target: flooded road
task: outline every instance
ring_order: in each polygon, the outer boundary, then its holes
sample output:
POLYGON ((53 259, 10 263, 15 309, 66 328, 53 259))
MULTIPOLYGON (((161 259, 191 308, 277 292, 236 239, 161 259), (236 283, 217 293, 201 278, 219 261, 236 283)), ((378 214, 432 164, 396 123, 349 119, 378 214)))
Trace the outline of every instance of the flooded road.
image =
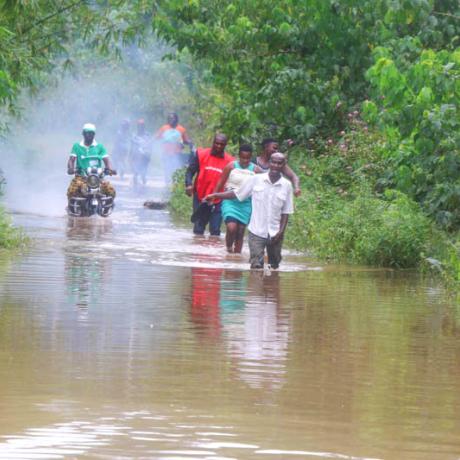
POLYGON ((266 275, 248 270, 247 256, 226 255, 222 240, 193 237, 189 225, 174 224, 168 212, 144 209, 143 200, 162 193, 154 187, 139 195, 120 184, 116 210, 110 218, 70 219, 63 214, 52 216, 16 212, 13 219, 35 239, 33 247, 23 254, 0 259, 0 459, 94 458, 99 459, 318 459, 460 459, 460 307, 446 297, 442 290, 410 273, 339 266, 324 266, 304 256, 287 252, 281 271, 266 275))

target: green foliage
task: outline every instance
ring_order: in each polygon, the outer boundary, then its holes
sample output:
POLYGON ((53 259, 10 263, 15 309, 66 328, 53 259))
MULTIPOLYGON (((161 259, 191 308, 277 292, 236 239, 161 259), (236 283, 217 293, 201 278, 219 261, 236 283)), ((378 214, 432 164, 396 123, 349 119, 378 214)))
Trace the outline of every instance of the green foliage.
POLYGON ((303 186, 307 189, 322 187, 333 187, 338 195, 346 195, 351 192, 351 188, 359 188, 360 184, 365 183, 373 188, 377 187, 377 182, 385 170, 385 137, 374 130, 370 131, 359 118, 359 113, 350 114, 347 129, 339 131, 336 135, 325 140, 318 138, 310 138, 308 151, 301 147, 295 147, 289 154, 289 163, 302 177, 303 186))
POLYGON ((9 219, 2 208, 0 208, 0 249, 11 249, 16 248, 22 246, 27 243, 27 238, 22 232, 22 231, 12 226, 10 219, 9 219))
POLYGON ((174 212, 175 216, 179 217, 182 219, 188 219, 192 212, 192 199, 185 194, 185 168, 183 168, 178 170, 174 173, 172 191, 169 205, 171 210, 174 212))
MULTIPOLYGON (((109 0, 98 0, 89 2, 82 0, 70 0, 62 1, 50 0, 38 1, 16 0, 0 0, 0 86, 0 106, 4 114, 19 115, 20 109, 17 99, 22 90, 29 89, 35 92, 47 82, 51 75, 55 75, 59 68, 65 69, 71 67, 73 63, 69 49, 76 43, 83 47, 89 47, 103 54, 115 53, 119 52, 119 47, 134 40, 141 41, 144 28, 155 9, 154 5, 144 0, 127 1, 109 0)), ((0 129, 5 129, 5 120, 0 125, 0 129)))
POLYGON ((345 85, 352 85, 355 92, 362 88, 362 81, 352 80, 352 74, 362 65, 361 60, 368 61, 367 44, 361 29, 353 24, 357 17, 347 5, 332 11, 332 6, 320 1, 298 2, 286 1, 268 2, 259 0, 252 2, 233 1, 226 9, 217 1, 188 2, 185 8, 182 2, 163 2, 154 20, 154 26, 159 35, 178 47, 181 52, 186 50, 208 67, 214 84, 228 97, 222 104, 221 126, 235 137, 251 137, 260 132, 275 131, 277 135, 288 132, 302 138, 309 137, 324 120, 335 116, 335 107, 345 85), (345 63, 342 56, 346 47, 354 58, 345 63), (339 38, 338 32, 348 31, 339 38))
POLYGON ((379 101, 380 112, 377 116, 377 104, 367 103, 362 111, 369 122, 375 122, 387 135, 390 164, 388 171, 382 181, 383 186, 394 186, 408 194, 423 205, 426 211, 443 227, 450 230, 460 228, 460 116, 458 103, 460 99, 460 49, 451 51, 445 50, 438 51, 422 48, 419 40, 411 38, 394 43, 392 48, 379 48, 374 51, 375 63, 367 72, 367 76, 373 87, 375 100, 379 101), (410 49, 410 58, 402 51, 410 49))
POLYGON ((460 241, 458 235, 453 241, 449 241, 446 243, 444 243, 444 247, 448 246, 445 251, 441 256, 443 272, 444 277, 447 281, 449 283, 457 287, 460 285, 460 241))
POLYGON ((401 192, 378 193, 378 180, 385 168, 385 144, 383 136, 374 131, 368 131, 356 115, 352 114, 348 130, 338 133, 337 141, 331 139, 323 146, 317 146, 312 142, 312 155, 306 158, 299 149, 294 150, 289 157, 290 165, 301 172, 302 188, 305 192, 296 201, 296 213, 291 217, 287 241, 295 247, 303 250, 309 249, 322 258, 389 267, 416 267, 421 262, 424 250, 429 240, 430 222, 417 205, 401 192))
POLYGON ((297 246, 302 242, 304 246, 311 248, 317 255, 323 258, 372 265, 403 268, 415 267, 420 263, 424 249, 427 245, 430 225, 429 221, 414 202, 400 192, 386 200, 376 197, 368 190, 363 189, 355 192, 355 197, 349 199, 328 194, 308 194, 299 201, 287 239, 297 246), (301 241, 299 235, 304 235, 301 241))
POLYGON ((460 284, 460 234, 451 235, 447 236, 445 232, 440 231, 439 229, 434 229, 426 253, 429 257, 426 257, 422 266, 423 270, 434 273, 441 276, 447 285, 458 291, 460 284))
MULTIPOLYGON (((435 49, 453 44, 458 38, 460 27, 457 15, 460 9, 456 0, 439 1, 417 0, 379 0, 371 2, 362 0, 335 1, 331 0, 255 0, 251 1, 235 0, 225 6, 214 0, 200 0, 187 2, 165 1, 160 3, 152 22, 158 35, 178 48, 179 52, 189 54, 208 69, 214 85, 226 96, 221 102, 221 126, 235 139, 256 139, 265 134, 306 140, 316 133, 342 126, 345 114, 351 107, 365 98, 368 85, 364 77, 366 71, 372 62, 372 51, 380 46, 407 36, 414 36, 422 46, 430 46, 435 49)), ((388 81, 399 76, 388 67, 388 81)), ((411 50, 404 50, 406 56, 411 50)))

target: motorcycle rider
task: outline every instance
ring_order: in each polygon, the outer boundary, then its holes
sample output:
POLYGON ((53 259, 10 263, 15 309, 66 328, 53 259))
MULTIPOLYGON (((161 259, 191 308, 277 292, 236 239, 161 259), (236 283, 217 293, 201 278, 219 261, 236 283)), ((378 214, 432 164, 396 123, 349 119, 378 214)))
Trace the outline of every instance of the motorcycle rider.
MULTIPOLYGON (((85 196, 88 190, 86 182, 84 178, 85 172, 88 167, 94 167, 98 168, 104 165, 106 174, 115 175, 116 171, 112 169, 111 162, 104 146, 95 141, 95 136, 96 128, 94 124, 86 123, 83 127, 82 133, 83 139, 73 145, 67 165, 67 171, 69 175, 76 174, 69 186, 67 192, 67 197, 85 196)), ((114 187, 107 181, 102 181, 100 189, 103 194, 110 196, 115 197, 116 193, 114 187)))

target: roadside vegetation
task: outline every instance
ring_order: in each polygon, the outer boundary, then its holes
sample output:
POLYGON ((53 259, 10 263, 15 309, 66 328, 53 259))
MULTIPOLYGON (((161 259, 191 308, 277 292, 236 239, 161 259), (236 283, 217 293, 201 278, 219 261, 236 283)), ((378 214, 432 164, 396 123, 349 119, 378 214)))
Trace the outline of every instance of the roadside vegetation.
POLYGON ((440 275, 453 286, 460 281, 460 264, 458 231, 449 232, 442 228, 428 212, 407 193, 396 188, 388 188, 381 182, 389 168, 385 137, 378 131, 371 132, 355 118, 352 123, 355 128, 341 132, 337 141, 320 147, 320 154, 306 152, 294 147, 288 160, 301 177, 302 194, 296 201, 296 211, 290 222, 287 242, 294 248, 311 251, 316 255, 326 260, 339 261, 394 268, 415 268, 440 275))
POLYGON ((11 221, 5 212, 3 208, 0 207, 0 249, 13 249, 18 248, 24 245, 28 242, 27 238, 21 230, 17 228, 12 225, 11 221))
MULTIPOLYGON (((13 226, 10 219, 1 205, 0 208, 0 249, 10 249, 17 248, 23 245, 27 242, 27 238, 21 230, 13 226)), ((5 182, 1 169, 0 172, 0 198, 3 193, 3 187, 5 186, 5 182)))

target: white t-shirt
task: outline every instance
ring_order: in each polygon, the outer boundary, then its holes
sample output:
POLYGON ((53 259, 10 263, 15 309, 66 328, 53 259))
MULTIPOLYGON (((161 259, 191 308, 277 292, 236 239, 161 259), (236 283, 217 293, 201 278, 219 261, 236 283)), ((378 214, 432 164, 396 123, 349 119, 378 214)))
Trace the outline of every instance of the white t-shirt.
POLYGON ((248 228, 249 231, 257 236, 264 238, 276 236, 280 229, 281 214, 291 214, 294 212, 293 199, 293 191, 290 181, 281 176, 277 182, 272 183, 269 178, 269 172, 262 174, 257 174, 245 182, 235 193, 240 202, 252 195, 252 212, 248 228))

